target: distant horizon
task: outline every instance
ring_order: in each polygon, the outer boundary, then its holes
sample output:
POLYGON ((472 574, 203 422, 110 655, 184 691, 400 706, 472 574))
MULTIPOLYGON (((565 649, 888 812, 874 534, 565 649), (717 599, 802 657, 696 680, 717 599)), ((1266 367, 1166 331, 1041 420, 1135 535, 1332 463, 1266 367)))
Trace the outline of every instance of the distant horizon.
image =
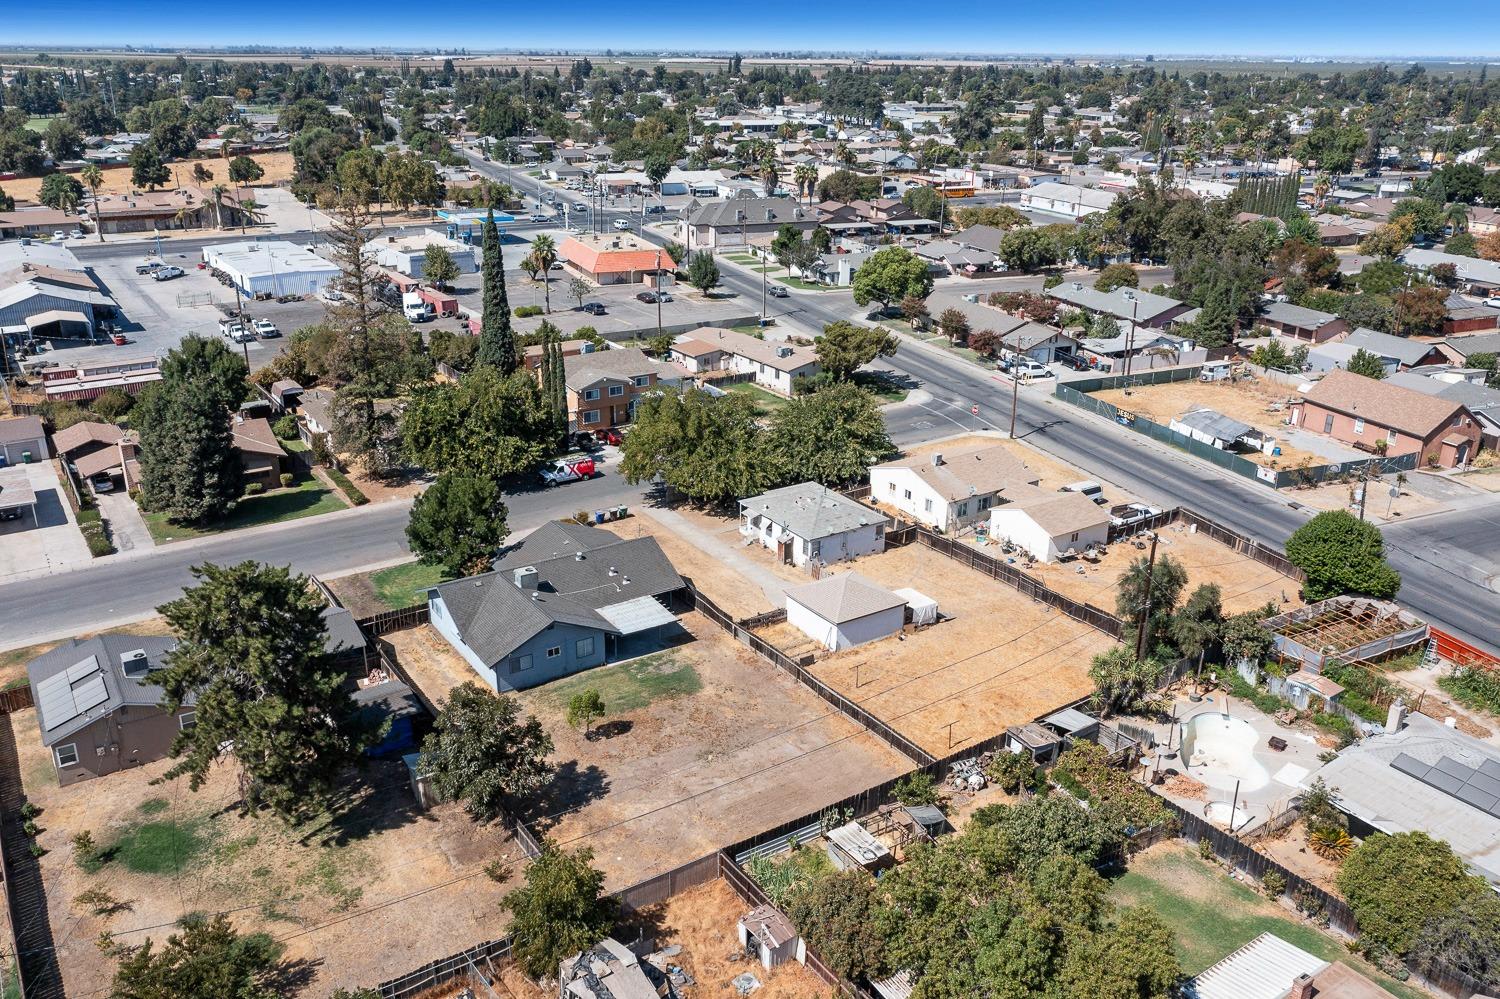
POLYGON ((1500 51, 1454 53, 1455 25, 1492 23, 1494 0, 1449 0, 1439 18, 1411 18, 1409 5, 1387 0, 1335 4, 1312 19, 1256 7, 1217 11, 1210 21, 1198 0, 1159 0, 1150 10, 1127 9, 1112 0, 1076 0, 1065 16, 1028 8, 1007 12, 1006 18, 921 19, 896 0, 872 0, 847 7, 811 5, 785 0, 711 8, 669 3, 650 20, 622 14, 617 6, 594 0, 578 0, 562 12, 545 5, 519 4, 497 9, 465 11, 462 25, 423 15, 394 0, 329 0, 315 5, 295 0, 267 0, 232 23, 204 16, 202 6, 178 0, 13 0, 6 14, 7 50, 54 48, 232 51, 259 48, 288 52, 304 49, 422 55, 463 48, 478 54, 595 54, 611 50, 644 58, 665 53, 680 57, 797 53, 793 58, 974 59, 1156 59, 1451 62, 1464 65, 1500 59, 1500 51), (81 26, 72 38, 62 26, 81 26))

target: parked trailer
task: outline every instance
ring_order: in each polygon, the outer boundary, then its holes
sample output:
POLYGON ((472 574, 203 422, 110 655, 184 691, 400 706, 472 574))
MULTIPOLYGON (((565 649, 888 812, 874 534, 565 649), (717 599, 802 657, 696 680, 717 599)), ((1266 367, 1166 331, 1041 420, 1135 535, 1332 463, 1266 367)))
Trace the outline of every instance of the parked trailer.
POLYGON ((437 314, 443 317, 452 317, 458 314, 458 300, 450 294, 423 287, 416 290, 421 300, 429 304, 437 314))

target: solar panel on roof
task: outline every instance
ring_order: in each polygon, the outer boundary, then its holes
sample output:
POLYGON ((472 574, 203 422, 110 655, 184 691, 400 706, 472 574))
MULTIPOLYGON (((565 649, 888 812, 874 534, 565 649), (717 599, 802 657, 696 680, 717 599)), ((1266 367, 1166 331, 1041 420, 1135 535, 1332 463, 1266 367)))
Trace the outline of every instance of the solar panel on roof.
POLYGON ((1497 803, 1488 809, 1488 814, 1500 820, 1500 801, 1497 801, 1497 803))
POLYGON ((95 674, 74 687, 73 694, 77 713, 83 713, 97 706, 107 700, 108 696, 101 674, 95 674))
POLYGON ((49 731, 59 727, 108 700, 108 695, 97 658, 90 657, 43 681, 37 687, 38 708, 44 728, 49 731))
POLYGON ((1500 797, 1500 779, 1481 773, 1477 773, 1470 778, 1468 783, 1484 792, 1500 797))
POLYGON ((1398 754, 1390 765, 1393 769, 1419 780, 1423 779, 1431 768, 1428 764, 1422 762, 1403 752, 1398 754))
POLYGON ((1464 784, 1453 793, 1455 797, 1483 811, 1488 811, 1497 801, 1496 796, 1481 791, 1471 784, 1464 784))
POLYGON ((100 670, 96 655, 92 655, 68 668, 66 675, 68 682, 72 684, 100 670))
POLYGON ((1481 763, 1480 772, 1486 776, 1500 780, 1500 761, 1492 760, 1486 760, 1481 763))
POLYGON ((1424 783, 1450 795, 1454 795, 1458 788, 1462 787, 1466 784, 1462 779, 1456 776, 1439 772, 1434 768, 1422 779, 1424 783))
POLYGON ((1442 756, 1434 765, 1434 769, 1439 772, 1453 776, 1461 780, 1467 781, 1474 772, 1473 768, 1446 756, 1442 756))

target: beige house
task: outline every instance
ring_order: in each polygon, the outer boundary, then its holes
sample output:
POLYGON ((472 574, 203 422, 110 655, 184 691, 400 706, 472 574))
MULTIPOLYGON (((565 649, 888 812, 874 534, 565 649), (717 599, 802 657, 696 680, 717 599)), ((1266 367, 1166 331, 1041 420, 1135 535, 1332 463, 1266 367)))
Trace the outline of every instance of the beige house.
POLYGON ((1040 479, 1004 445, 974 447, 954 453, 903 459, 874 466, 870 470, 872 500, 894 508, 912 519, 943 533, 953 533, 966 526, 987 521, 990 509, 1002 502, 1002 495, 1018 487, 1035 487, 1040 479))

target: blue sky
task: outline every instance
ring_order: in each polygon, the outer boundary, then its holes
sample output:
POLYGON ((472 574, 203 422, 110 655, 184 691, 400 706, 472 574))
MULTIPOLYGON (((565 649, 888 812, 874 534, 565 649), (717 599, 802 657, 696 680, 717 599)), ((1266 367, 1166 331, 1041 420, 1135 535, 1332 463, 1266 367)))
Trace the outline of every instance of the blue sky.
POLYGON ((417 47, 620 49, 864 50, 988 53, 1140 54, 1493 56, 1500 51, 1500 32, 1463 30, 1460 25, 1494 24, 1495 0, 1447 0, 1429 9, 1389 0, 1323 3, 1220 3, 1213 0, 1071 0, 1067 3, 994 4, 995 15, 983 14, 984 5, 936 5, 899 0, 764 0, 755 4, 673 0, 641 5, 609 0, 419 4, 404 0, 267 0, 242 4, 149 0, 5 0, 3 40, 15 44, 274 45, 417 47), (1487 50, 1463 49, 1478 42, 1487 50))

